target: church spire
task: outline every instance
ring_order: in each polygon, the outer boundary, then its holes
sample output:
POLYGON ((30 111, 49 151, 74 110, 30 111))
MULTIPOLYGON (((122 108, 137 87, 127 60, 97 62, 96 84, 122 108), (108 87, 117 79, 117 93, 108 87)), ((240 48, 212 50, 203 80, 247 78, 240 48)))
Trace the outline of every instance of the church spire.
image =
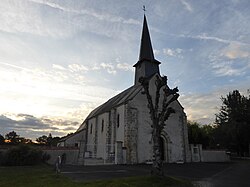
POLYGON ((160 62, 156 60, 155 60, 152 46, 146 17, 144 13, 143 30, 142 28, 141 42, 140 46, 139 61, 133 66, 136 68, 135 73, 135 83, 136 85, 139 81, 139 78, 142 77, 148 78, 149 77, 156 73, 160 74, 159 70, 159 66, 160 62))
POLYGON ((145 14, 144 15, 143 29, 142 31, 141 42, 139 58, 139 61, 144 60, 154 61, 154 57, 151 41, 149 32, 147 24, 147 22, 145 14))

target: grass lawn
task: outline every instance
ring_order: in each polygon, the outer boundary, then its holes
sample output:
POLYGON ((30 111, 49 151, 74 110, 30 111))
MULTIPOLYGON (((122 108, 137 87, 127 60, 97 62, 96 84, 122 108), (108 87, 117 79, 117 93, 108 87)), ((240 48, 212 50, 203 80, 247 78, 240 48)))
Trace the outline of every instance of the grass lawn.
POLYGON ((75 182, 66 177, 61 174, 60 175, 56 175, 52 168, 44 165, 45 166, 30 166, 24 167, 26 166, 18 167, 0 167, 0 187, 107 187, 147 187, 184 186, 192 186, 190 182, 184 181, 179 179, 167 177, 161 179, 154 177, 147 176, 139 177, 133 177, 125 178, 110 180, 106 180, 90 182, 75 182))

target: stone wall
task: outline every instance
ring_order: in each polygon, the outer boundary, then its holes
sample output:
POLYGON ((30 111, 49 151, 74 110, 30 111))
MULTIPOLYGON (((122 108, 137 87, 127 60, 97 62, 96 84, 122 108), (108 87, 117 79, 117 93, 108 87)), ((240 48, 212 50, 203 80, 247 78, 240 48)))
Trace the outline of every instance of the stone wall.
POLYGON ((129 107, 130 106, 126 105, 125 110, 125 116, 124 139, 124 145, 126 148, 126 163, 129 164, 137 163, 138 162, 137 147, 138 132, 137 119, 137 109, 129 107))
POLYGON ((50 155, 50 159, 46 162, 49 164, 54 165, 58 156, 60 156, 62 157, 63 154, 67 155, 65 156, 66 160, 65 158, 65 163, 63 164, 70 164, 72 165, 77 164, 78 160, 79 149, 60 148, 53 148, 49 149, 49 147, 47 150, 47 148, 43 150, 43 152, 48 154, 50 155))
POLYGON ((229 162, 230 160, 230 156, 226 154, 226 152, 225 151, 209 150, 203 150, 202 153, 201 161, 204 162, 229 162))
POLYGON ((191 162, 228 162, 230 161, 230 157, 227 153, 226 155, 226 151, 218 150, 203 150, 201 144, 191 144, 189 145, 190 149, 191 162))

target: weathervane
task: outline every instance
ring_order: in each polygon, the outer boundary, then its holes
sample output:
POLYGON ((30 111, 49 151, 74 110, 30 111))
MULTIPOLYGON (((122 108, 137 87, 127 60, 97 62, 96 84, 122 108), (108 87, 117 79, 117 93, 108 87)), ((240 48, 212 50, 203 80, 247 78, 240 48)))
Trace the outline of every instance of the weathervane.
POLYGON ((146 10, 145 6, 146 5, 143 5, 143 9, 144 13, 144 15, 146 10))

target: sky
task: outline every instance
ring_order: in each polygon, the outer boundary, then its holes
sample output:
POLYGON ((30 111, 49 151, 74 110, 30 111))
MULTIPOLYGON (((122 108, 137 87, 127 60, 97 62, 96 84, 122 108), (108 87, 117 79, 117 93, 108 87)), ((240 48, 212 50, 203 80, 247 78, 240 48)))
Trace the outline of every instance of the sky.
POLYGON ((178 85, 180 96, 179 100, 189 119, 204 124, 212 124, 221 105, 221 97, 236 89, 245 95, 249 95, 250 80, 250 0, 211 0, 207 1, 187 0, 90 0, 0 0, 0 7, 0 134, 4 135, 13 130, 23 137, 34 139, 42 135, 63 136, 76 130, 92 109, 134 84, 134 70, 133 66, 138 60, 143 17, 142 6, 146 6, 146 13, 155 58, 161 62, 160 69, 161 74, 168 76, 168 85, 172 88, 178 85))

